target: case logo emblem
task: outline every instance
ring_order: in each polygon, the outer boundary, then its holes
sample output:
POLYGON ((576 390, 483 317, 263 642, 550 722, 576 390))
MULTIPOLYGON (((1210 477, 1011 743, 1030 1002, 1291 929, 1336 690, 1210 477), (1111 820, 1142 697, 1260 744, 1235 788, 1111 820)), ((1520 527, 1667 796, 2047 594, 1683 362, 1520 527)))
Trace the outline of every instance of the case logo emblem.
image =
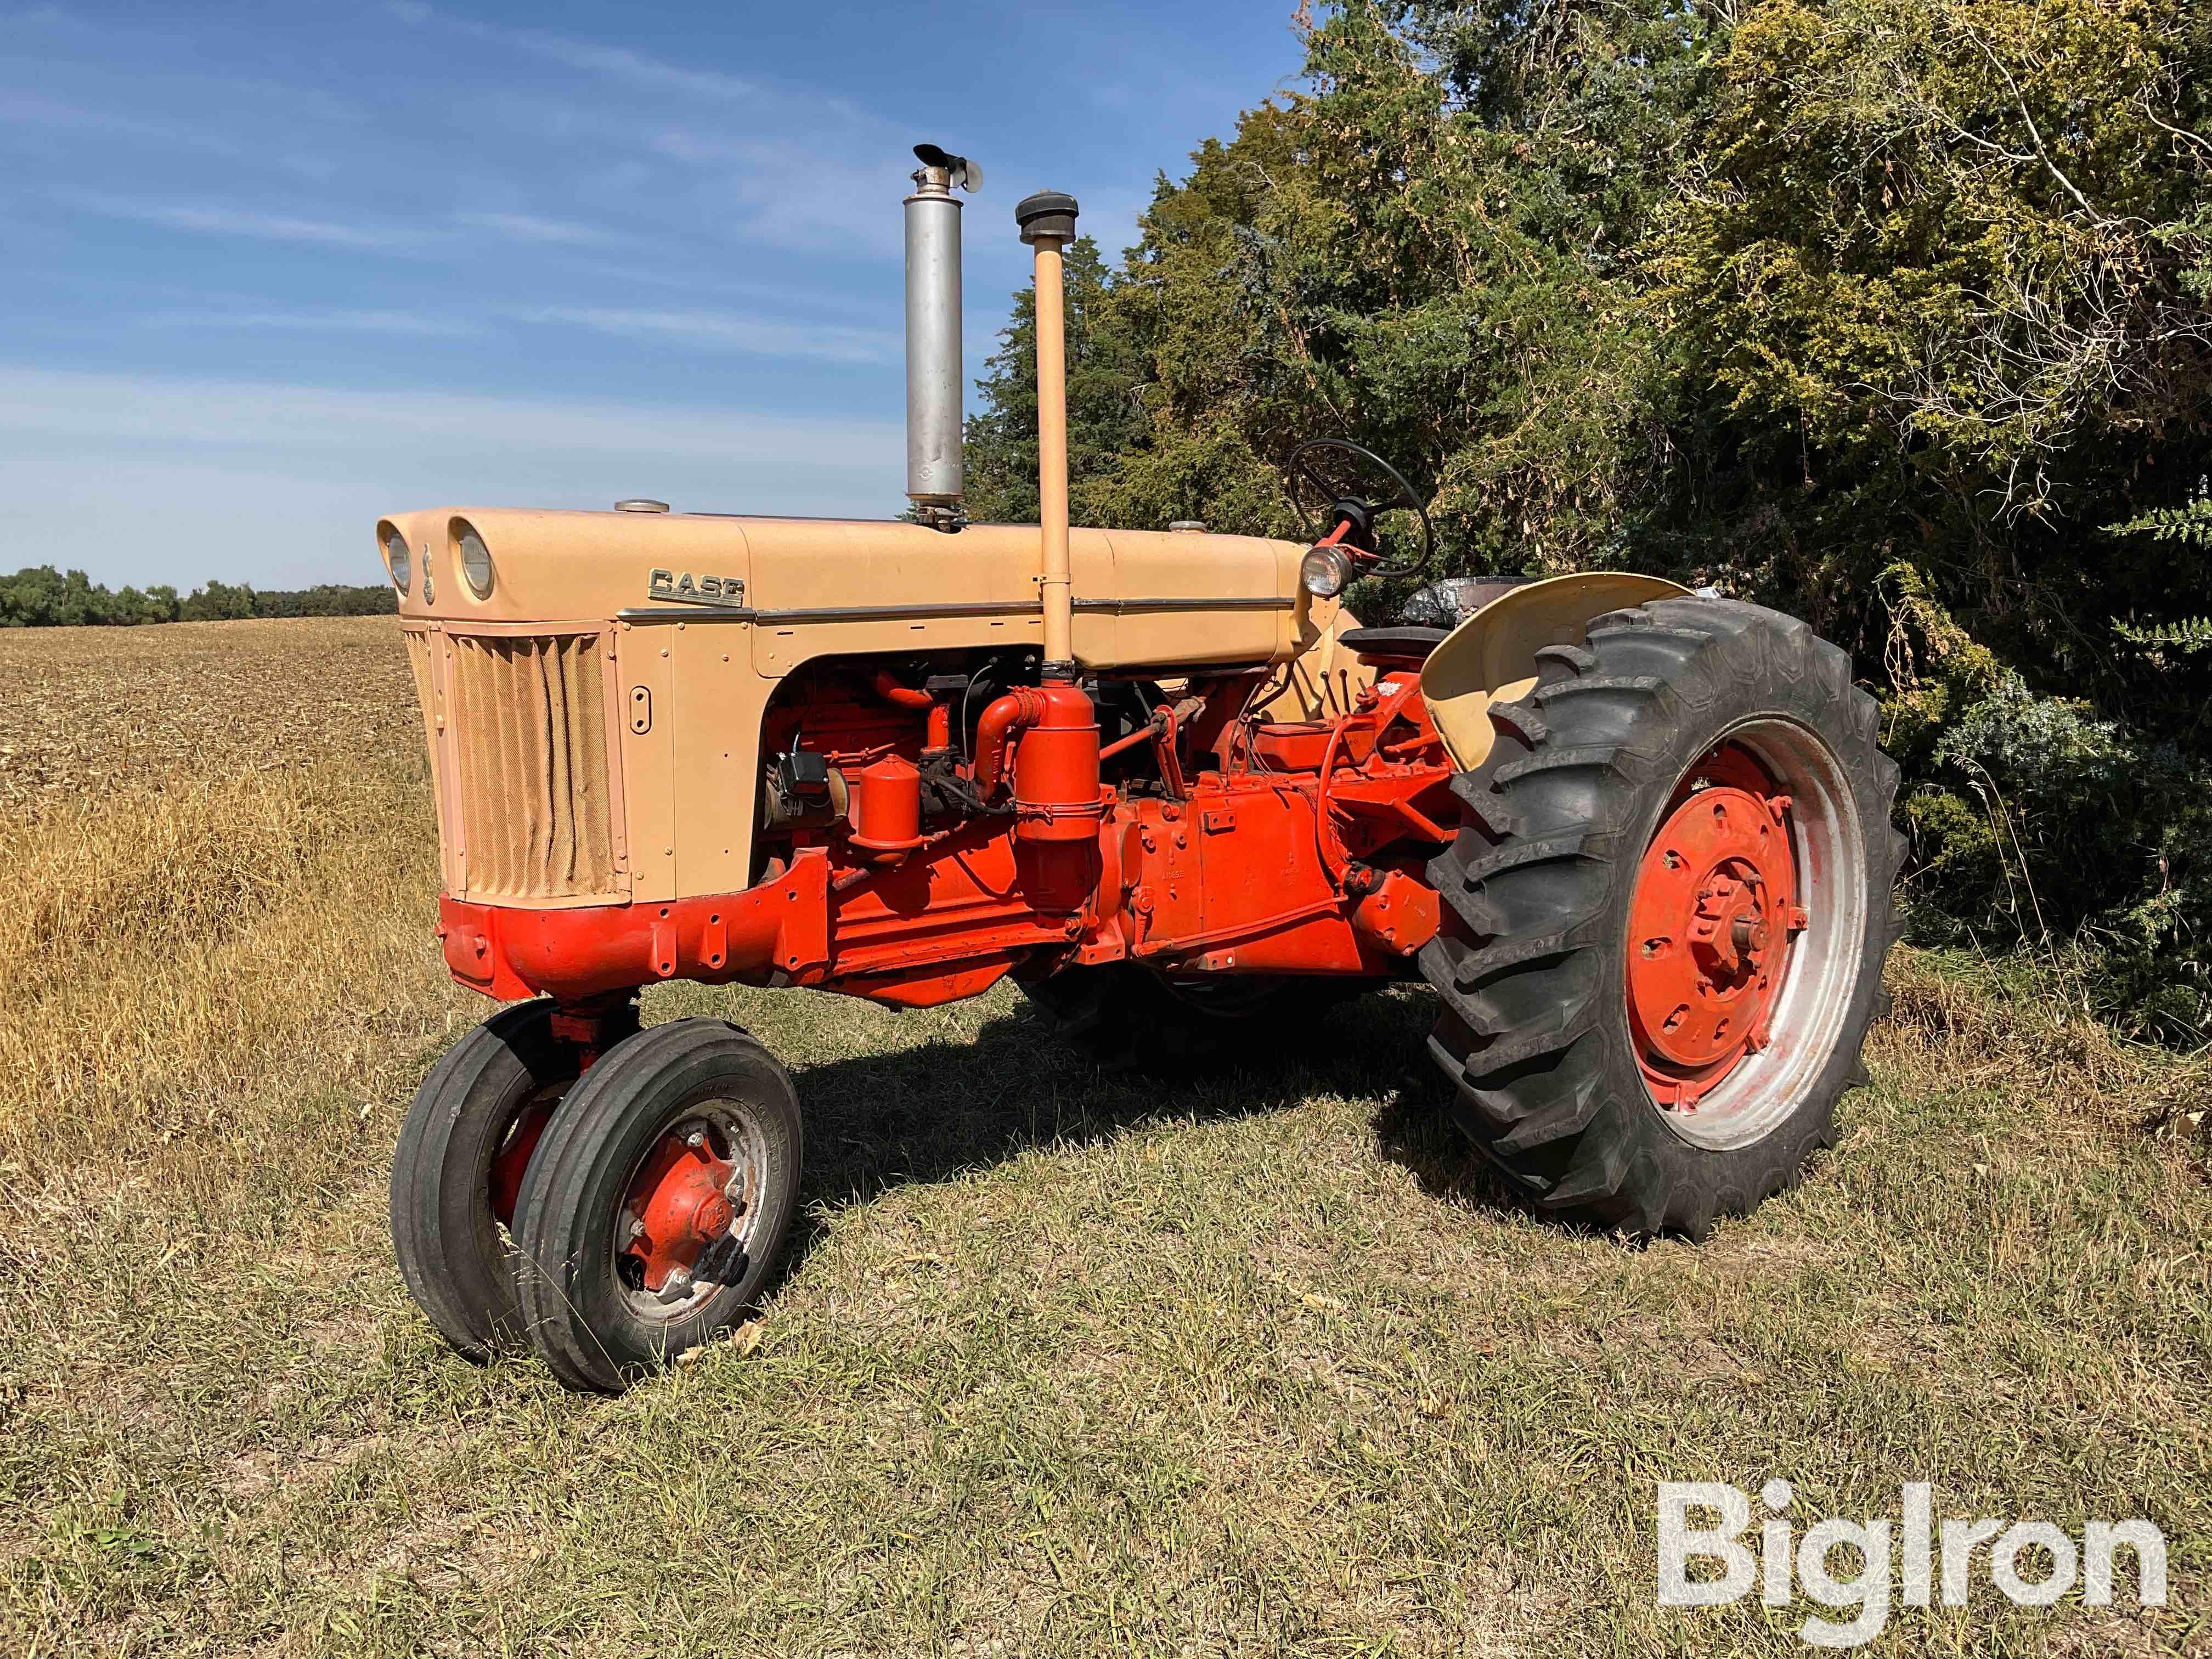
POLYGON ((744 605, 745 584, 740 577, 711 575, 695 577, 691 573, 655 568, 649 573, 648 599, 723 607, 744 605))

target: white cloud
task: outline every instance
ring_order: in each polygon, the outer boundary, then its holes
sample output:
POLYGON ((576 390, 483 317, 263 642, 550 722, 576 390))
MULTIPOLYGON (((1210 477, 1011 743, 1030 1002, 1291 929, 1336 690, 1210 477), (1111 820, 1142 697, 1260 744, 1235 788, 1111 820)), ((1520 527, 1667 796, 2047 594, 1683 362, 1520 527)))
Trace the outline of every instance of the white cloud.
POLYGON ((179 309, 151 313, 139 320, 146 325, 232 329, 245 331, 361 332, 426 337, 465 337, 483 333, 482 325, 466 319, 397 310, 359 309, 302 310, 179 309))
POLYGON ((609 85, 579 97, 518 87, 512 73, 486 76, 505 131, 563 146, 621 147, 682 167, 672 181, 696 220, 756 243, 896 257, 901 246, 895 204, 901 194, 911 135, 838 95, 795 82, 760 80, 668 62, 631 48, 461 18, 418 3, 392 4, 386 9, 404 21, 484 44, 496 58, 522 53, 591 76, 609 85))
POLYGON ((817 463, 828 447, 865 451, 880 443, 886 453, 903 443, 897 421, 819 420, 737 410, 679 410, 579 401, 513 399, 442 391, 377 392, 258 382, 135 377, 0 367, 0 431, 62 436, 268 446, 282 448, 348 447, 366 435, 459 439, 480 447, 588 450, 627 455, 663 453, 690 458, 726 457, 739 449, 781 465, 817 463))
POLYGON ((655 91, 676 90, 722 100, 749 100, 760 97, 764 89, 754 82, 723 72, 672 64, 629 47, 577 40, 544 31, 493 25, 444 13, 414 0, 394 0, 386 8, 391 15, 413 26, 434 24, 528 53, 562 66, 655 91))
POLYGON ((456 223, 490 231, 518 241, 551 245, 608 245, 626 240, 605 229, 516 212, 466 212, 454 215, 456 223))
POLYGON ((751 82, 718 71, 697 70, 672 64, 629 48, 584 42, 538 31, 495 27, 470 23, 468 30, 496 39, 565 66, 654 89, 675 89, 722 100, 737 100, 758 97, 762 89, 751 82))
POLYGON ((233 208, 155 202, 95 194, 78 194, 67 198, 74 204, 111 217, 190 232, 379 252, 395 252, 419 246, 434 238, 422 230, 400 226, 355 224, 233 208))
POLYGON ((883 517, 901 506, 902 430, 897 420, 827 420, 734 410, 646 408, 599 403, 494 398, 440 391, 369 392, 258 382, 148 379, 0 367, 0 568, 48 562, 81 567, 107 583, 243 580, 265 586, 367 579, 369 529, 381 513, 432 505, 521 504, 600 508, 623 496, 653 495, 686 508, 883 517))
POLYGON ((518 310, 509 314, 524 322, 580 326, 616 336, 661 338, 705 349, 729 350, 765 356, 809 358, 856 363, 883 363, 901 358, 902 337, 889 331, 834 325, 815 325, 719 312, 585 307, 545 307, 518 310))
POLYGON ((173 147, 181 147, 234 158, 248 155, 243 145, 176 122, 81 106, 29 93, 11 89, 0 92, 0 119, 29 127, 107 137, 173 147))

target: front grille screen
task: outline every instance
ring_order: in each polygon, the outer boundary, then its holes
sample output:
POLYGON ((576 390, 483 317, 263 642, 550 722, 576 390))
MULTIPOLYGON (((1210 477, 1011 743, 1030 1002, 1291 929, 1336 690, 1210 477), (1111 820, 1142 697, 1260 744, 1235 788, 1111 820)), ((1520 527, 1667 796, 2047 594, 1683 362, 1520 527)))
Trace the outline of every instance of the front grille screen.
POLYGON ((459 791, 464 896, 480 901, 617 896, 600 637, 580 635, 511 637, 448 635, 452 648, 449 702, 459 791))

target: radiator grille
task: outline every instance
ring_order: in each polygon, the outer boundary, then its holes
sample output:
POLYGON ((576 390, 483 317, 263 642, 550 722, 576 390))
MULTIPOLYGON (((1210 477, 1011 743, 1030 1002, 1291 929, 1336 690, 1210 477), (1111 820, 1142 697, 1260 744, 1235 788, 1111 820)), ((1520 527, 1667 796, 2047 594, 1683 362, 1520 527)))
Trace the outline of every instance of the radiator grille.
POLYGON ((426 737, 434 765, 437 747, 435 731, 436 690, 435 671, 430 635, 420 629, 408 629, 403 634, 424 722, 426 737))
POLYGON ((458 763, 465 894, 474 900, 615 897, 617 884, 601 641, 597 635, 538 636, 449 636, 452 732, 458 763))

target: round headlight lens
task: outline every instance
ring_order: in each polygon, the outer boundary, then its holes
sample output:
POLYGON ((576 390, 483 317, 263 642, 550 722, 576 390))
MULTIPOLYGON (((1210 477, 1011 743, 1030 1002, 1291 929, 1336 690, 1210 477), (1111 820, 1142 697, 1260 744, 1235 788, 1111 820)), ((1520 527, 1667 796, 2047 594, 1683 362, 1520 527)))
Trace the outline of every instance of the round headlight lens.
POLYGON ((479 536, 471 528, 463 532, 459 539, 460 562, 468 586, 478 599, 489 597, 495 580, 495 571, 488 550, 479 536))
POLYGON ((1334 546, 1317 546, 1308 551, 1301 563, 1300 583, 1307 592, 1317 598, 1333 598, 1340 593, 1352 574, 1351 562, 1343 551, 1334 546))
POLYGON ((408 591, 411 579, 411 561, 409 545, 404 536, 394 530, 386 539, 385 550, 391 578, 396 588, 402 592, 408 591))

